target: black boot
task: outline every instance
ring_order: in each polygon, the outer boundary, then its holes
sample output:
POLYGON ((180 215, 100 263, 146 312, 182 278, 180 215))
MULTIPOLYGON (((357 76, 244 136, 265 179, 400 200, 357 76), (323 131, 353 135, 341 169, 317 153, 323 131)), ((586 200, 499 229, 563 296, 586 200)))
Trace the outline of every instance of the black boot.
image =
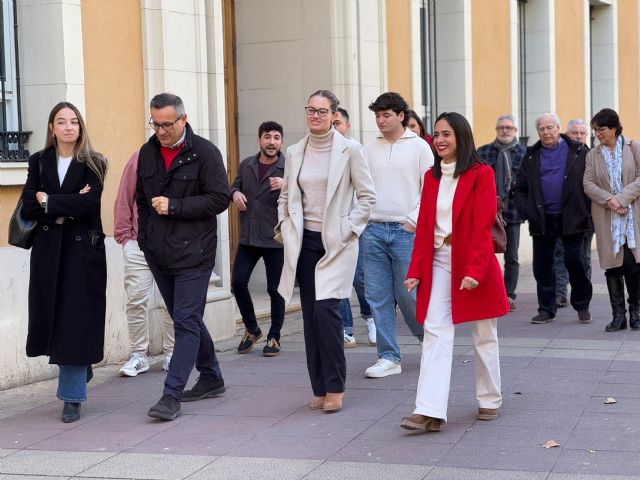
POLYGON ((629 310, 629 325, 632 330, 636 330, 640 329, 640 272, 636 264, 631 272, 625 274, 625 281, 627 289, 629 310))
POLYGON ((61 419, 63 423, 71 423, 76 421, 80 419, 81 404, 78 402, 64 402, 63 411, 62 409, 61 419))
POLYGON ((613 320, 605 327, 605 331, 610 332, 614 332, 619 330, 626 329, 626 316, 624 292, 624 286, 623 277, 611 276, 606 276, 607 287, 609 293, 613 316, 613 320))
POLYGON ((636 302, 635 304, 629 304, 629 325, 632 330, 640 330, 640 302, 636 302))

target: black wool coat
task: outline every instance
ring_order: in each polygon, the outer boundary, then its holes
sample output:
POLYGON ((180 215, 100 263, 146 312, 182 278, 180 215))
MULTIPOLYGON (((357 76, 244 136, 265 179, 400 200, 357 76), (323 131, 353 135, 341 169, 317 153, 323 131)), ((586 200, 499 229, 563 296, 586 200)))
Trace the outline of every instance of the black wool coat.
POLYGON ((239 212, 240 234, 240 244, 264 248, 284 248, 281 244, 274 240, 274 228, 278 222, 277 200, 280 194, 280 190, 271 191, 269 177, 284 177, 285 156, 280 152, 278 160, 268 169, 263 179, 259 181, 259 163, 260 153, 243 160, 239 166, 238 173, 230 189, 230 197, 238 190, 247 197, 246 211, 239 212))
MULTIPOLYGON (((583 179, 587 154, 589 150, 587 146, 573 141, 562 133, 561 137, 568 143, 568 153, 564 177, 562 197, 562 207, 563 235, 570 235, 592 231, 590 200, 584 192, 583 179)), ((528 148, 517 175, 516 182, 511 192, 514 201, 521 215, 528 221, 530 236, 536 236, 544 235, 546 230, 544 203, 544 198, 542 193, 540 171, 540 152, 543 144, 539 141, 532 146, 528 148)))
POLYGON ((100 211, 102 187, 98 178, 84 162, 73 159, 62 184, 58 184, 57 153, 53 147, 36 153, 29 158, 28 176, 22 195, 25 216, 37 220, 36 232, 30 258, 29 317, 26 351, 29 357, 48 355, 52 364, 69 365, 87 365, 100 362, 103 357, 107 270, 100 211), (36 200, 38 190, 49 194, 47 213, 36 200), (88 183, 91 187, 90 192, 83 194, 78 193, 88 183), (42 173, 38 170, 42 163, 42 173))

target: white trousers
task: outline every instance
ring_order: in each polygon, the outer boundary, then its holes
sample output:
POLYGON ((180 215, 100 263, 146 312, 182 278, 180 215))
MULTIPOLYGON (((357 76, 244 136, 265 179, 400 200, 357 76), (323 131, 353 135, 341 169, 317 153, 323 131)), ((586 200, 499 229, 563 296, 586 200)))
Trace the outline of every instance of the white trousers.
MULTIPOLYGON (((124 282, 126 297, 126 310, 131 353, 146 353, 149 345, 148 314, 148 305, 151 293, 155 287, 153 276, 147 265, 144 255, 135 240, 130 240, 123 247, 124 269, 124 282)), ((163 314, 163 350, 166 356, 172 354, 175 340, 173 322, 165 308, 163 314)))
MULTIPOLYGON (((429 305, 424 325, 424 338, 416 399, 416 406, 414 413, 447 420, 447 410, 451 376, 454 342, 455 326, 452 322, 451 305, 451 282, 450 263, 451 249, 446 245, 434 251, 433 279, 429 305)), ((476 397, 480 408, 499 408, 502 402, 497 327, 496 318, 472 322, 472 332, 475 354, 476 397)))

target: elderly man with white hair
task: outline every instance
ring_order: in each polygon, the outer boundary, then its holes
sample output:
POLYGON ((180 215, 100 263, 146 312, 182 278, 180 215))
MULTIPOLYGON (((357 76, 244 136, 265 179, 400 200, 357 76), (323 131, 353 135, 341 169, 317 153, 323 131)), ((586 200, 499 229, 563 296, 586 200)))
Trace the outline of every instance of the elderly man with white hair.
POLYGON ((556 280, 554 272, 554 253, 557 239, 561 238, 565 251, 565 265, 568 271, 571 288, 571 304, 578 313, 578 320, 582 323, 587 323, 592 319, 588 308, 592 297, 592 286, 588 277, 584 252, 584 234, 592 230, 589 200, 584 193, 582 182, 588 148, 560 133, 560 121, 556 113, 546 113, 535 119, 539 141, 529 148, 519 170, 513 192, 514 199, 519 211, 528 222, 530 234, 533 238, 533 270, 537 286, 538 314, 530 321, 535 324, 543 324, 553 320, 556 314, 556 280))

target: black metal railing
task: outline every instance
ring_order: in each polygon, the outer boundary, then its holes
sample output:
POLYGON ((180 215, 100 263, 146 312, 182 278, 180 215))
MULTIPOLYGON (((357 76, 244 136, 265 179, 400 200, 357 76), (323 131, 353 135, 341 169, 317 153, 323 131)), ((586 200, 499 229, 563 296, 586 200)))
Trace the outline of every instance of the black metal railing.
POLYGON ((14 55, 15 62, 14 69, 15 74, 12 79, 14 82, 14 97, 12 101, 16 102, 17 120, 17 131, 8 131, 7 127, 6 74, 6 59, 11 57, 6 55, 6 47, 4 33, 5 20, 4 15, 4 0, 0 0, 0 93, 1 109, 0 116, 2 123, 0 131, 0 162, 15 161, 24 161, 28 159, 29 155, 27 144, 31 132, 26 132, 22 130, 22 117, 19 61, 17 7, 17 0, 10 0, 12 3, 13 21, 14 55))

